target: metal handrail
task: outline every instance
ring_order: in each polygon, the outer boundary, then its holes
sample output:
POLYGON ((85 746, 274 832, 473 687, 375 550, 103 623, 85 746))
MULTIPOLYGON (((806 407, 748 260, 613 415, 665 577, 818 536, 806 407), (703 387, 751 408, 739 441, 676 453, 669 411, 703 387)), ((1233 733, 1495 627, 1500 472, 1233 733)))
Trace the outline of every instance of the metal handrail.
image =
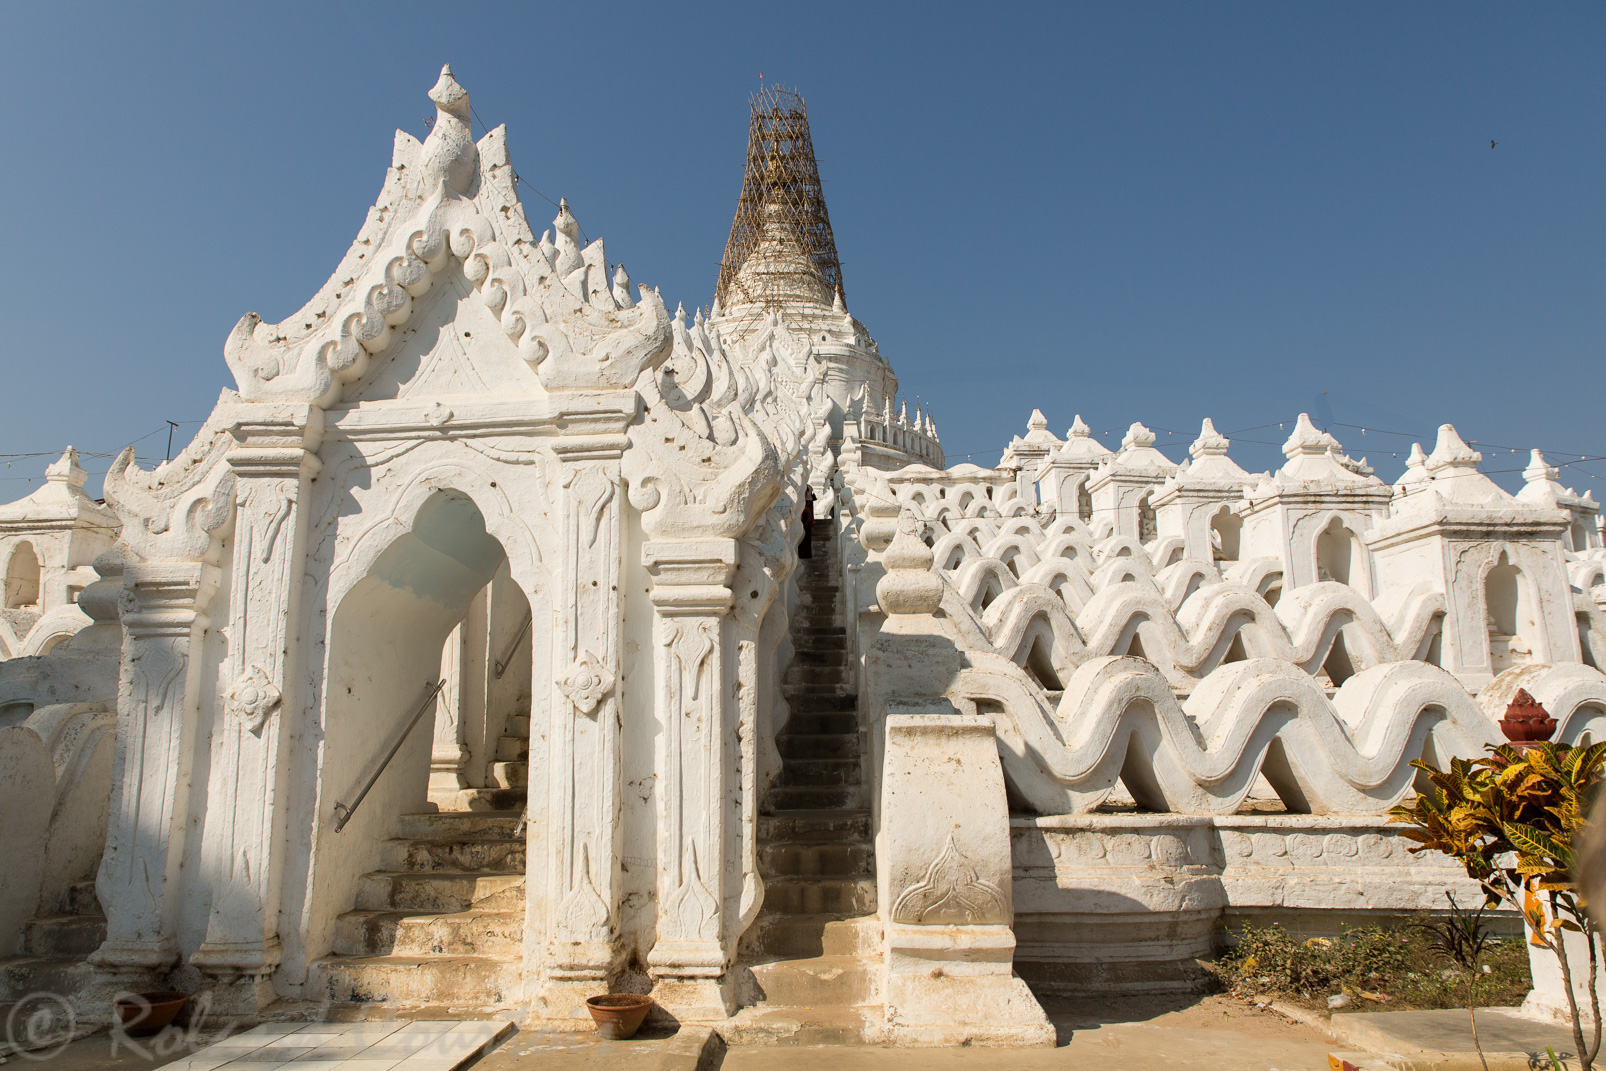
POLYGON ((533 611, 527 611, 522 624, 517 634, 506 650, 502 659, 496 661, 494 665, 494 678, 499 680, 503 676, 512 658, 533 620, 533 611))
POLYGON ((419 707, 386 755, 372 774, 353 802, 348 806, 337 801, 335 805, 335 820, 333 828, 336 833, 342 831, 366 796, 422 717, 444 686, 445 681, 441 680, 430 686, 419 707))

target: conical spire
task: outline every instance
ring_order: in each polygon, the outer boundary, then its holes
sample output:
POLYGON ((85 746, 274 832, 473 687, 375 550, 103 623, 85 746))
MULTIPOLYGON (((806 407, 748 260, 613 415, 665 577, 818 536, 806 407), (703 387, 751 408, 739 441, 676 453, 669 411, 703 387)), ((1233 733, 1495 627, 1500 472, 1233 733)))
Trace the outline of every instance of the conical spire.
POLYGON ((843 293, 841 268, 822 191, 803 99, 797 92, 766 85, 752 98, 746 175, 716 288, 716 298, 727 313, 741 306, 757 306, 770 311, 801 303, 832 309, 843 293))

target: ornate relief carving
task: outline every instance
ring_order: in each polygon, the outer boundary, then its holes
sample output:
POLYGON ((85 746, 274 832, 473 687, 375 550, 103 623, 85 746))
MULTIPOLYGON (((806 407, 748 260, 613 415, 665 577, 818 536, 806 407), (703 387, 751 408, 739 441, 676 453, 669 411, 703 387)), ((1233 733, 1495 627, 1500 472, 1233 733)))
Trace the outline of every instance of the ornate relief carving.
POLYGON ((243 722, 250 732, 258 734, 268 719, 281 702, 281 693, 262 668, 252 664, 232 685, 226 697, 226 710, 230 716, 243 722))
POLYGON ((558 930, 577 939, 606 942, 610 935, 609 907, 599 894, 593 881, 589 842, 582 840, 580 844, 578 878, 559 906, 557 913, 558 930))
POLYGON ((924 880, 908 887, 895 900, 892 915, 894 922, 908 924, 1009 924, 1010 907, 998 886, 980 878, 956 845, 954 837, 950 833, 942 850, 929 866, 924 880))
POLYGON ((557 682, 558 686, 581 713, 588 716, 594 713, 604 697, 612 691, 615 681, 613 674, 589 651, 583 651, 564 678, 557 682))
POLYGON ((681 938, 715 939, 717 935, 718 901, 701 877, 695 840, 687 843, 681 884, 672 896, 666 910, 669 932, 681 938))

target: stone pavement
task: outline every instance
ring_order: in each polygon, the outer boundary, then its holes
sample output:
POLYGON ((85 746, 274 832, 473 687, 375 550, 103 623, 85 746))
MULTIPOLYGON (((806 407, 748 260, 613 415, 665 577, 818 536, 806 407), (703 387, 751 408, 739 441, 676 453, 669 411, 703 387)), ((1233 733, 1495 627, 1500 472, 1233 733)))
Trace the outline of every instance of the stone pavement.
MULTIPOLYGON (((1341 1013, 1333 1015, 1329 1028, 1337 1043, 1334 1054, 1363 1071, 1394 1069, 1412 1071, 1481 1071, 1482 1064, 1473 1045, 1469 1017, 1464 1009, 1341 1013)), ((1575 1046, 1568 1025, 1524 1017, 1514 1008, 1487 1008, 1477 1010, 1478 1038, 1491 1071, 1528 1071, 1534 1060, 1547 1061, 1547 1046, 1564 1058, 1567 1068, 1578 1066, 1571 1059, 1575 1046)))

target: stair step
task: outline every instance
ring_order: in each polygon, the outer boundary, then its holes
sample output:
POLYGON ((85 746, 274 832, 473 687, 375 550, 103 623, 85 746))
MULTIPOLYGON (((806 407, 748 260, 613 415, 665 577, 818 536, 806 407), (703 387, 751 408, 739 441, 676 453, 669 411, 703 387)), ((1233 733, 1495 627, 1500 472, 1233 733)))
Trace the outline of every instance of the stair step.
POLYGON ((857 710, 858 698, 855 693, 838 691, 833 693, 793 695, 787 692, 788 705, 792 713, 845 712, 857 710))
POLYGON ((758 816, 760 843, 791 841, 821 841, 829 838, 846 840, 853 839, 868 842, 871 835, 869 814, 865 809, 827 809, 758 816))
POLYGON ((844 759, 857 759, 861 754, 861 741, 858 732, 809 734, 788 732, 777 737, 776 743, 780 754, 788 763, 798 760, 839 758, 844 759))
POLYGON ((751 966, 752 973, 764 995, 764 1004, 771 1007, 786 1006, 813 1009, 823 1007, 863 1007, 880 1003, 880 965, 870 957, 828 955, 805 959, 792 959, 751 966))
POLYGON ((772 787, 767 795, 768 809, 772 812, 850 808, 864 803, 860 786, 799 786, 777 785, 772 787))
POLYGON ((766 910, 761 913, 743 939, 743 946, 759 957, 805 958, 836 955, 879 956, 882 946, 882 922, 876 915, 845 918, 834 915, 772 914, 766 910))
POLYGON ((795 645, 801 647, 812 647, 812 640, 820 638, 840 637, 846 639, 846 627, 840 624, 822 625, 806 625, 794 624, 791 630, 795 645), (809 639, 811 643, 803 644, 796 644, 798 638, 809 639))
POLYGON ((466 837, 462 838, 399 839, 386 842, 382 870, 425 872, 453 871, 458 872, 523 872, 526 868, 526 842, 522 839, 507 838, 466 837))
POLYGON ((817 876, 836 877, 868 876, 872 874, 873 850, 868 842, 834 840, 815 842, 774 842, 763 845, 758 852, 764 875, 780 878, 817 876))
POLYGON ((785 787, 817 787, 857 785, 861 783, 861 762, 856 756, 851 758, 791 759, 785 761, 778 784, 785 787))
POLYGON ((795 690, 802 695, 810 690, 840 692, 845 682, 846 667, 842 665, 813 665, 794 662, 785 672, 783 684, 789 691, 795 690))
POLYGON ((522 813, 527 803, 527 787, 499 788, 492 787, 460 790, 458 796, 462 806, 470 812, 480 813, 507 812, 522 813))
POLYGON ((381 956, 377 957, 328 957, 314 964, 308 980, 308 990, 332 1001, 428 1006, 470 1004, 477 1006, 509 1004, 519 999, 524 967, 518 959, 507 960, 491 957, 456 957, 381 956))
POLYGON ((22 953, 31 956, 85 956, 94 951, 104 942, 106 934, 106 918, 96 915, 59 915, 35 918, 28 921, 24 930, 22 953))
POLYGON ((401 815, 396 834, 400 839, 444 840, 479 837, 494 838, 512 838, 522 811, 509 809, 496 811, 442 812, 422 812, 401 815))
POLYGON ((337 919, 332 949, 337 955, 357 957, 394 956, 491 956, 519 958, 522 954, 524 910, 510 911, 474 911, 434 914, 415 914, 397 911, 356 911, 345 913, 337 919))
POLYGON ((797 650, 794 655, 794 665, 801 665, 837 668, 845 667, 846 663, 845 647, 833 650, 810 644, 809 648, 797 650))
POLYGON ((504 735, 497 740, 495 759, 499 761, 526 761, 529 753, 529 742, 527 738, 508 735, 504 735))
POLYGON ((359 880, 355 907, 360 910, 399 910, 424 913, 446 913, 466 911, 475 908, 482 910, 510 910, 524 907, 525 876, 522 871, 514 873, 494 873, 472 874, 453 872, 376 872, 363 875, 359 880))
POLYGON ((96 893, 96 882, 92 880, 74 883, 68 886, 61 899, 60 910, 62 914, 101 916, 103 912, 96 893))
POLYGON ((526 788, 528 781, 528 761, 499 761, 492 763, 488 779, 493 787, 501 789, 526 788))
POLYGON ((80 955, 56 955, 52 956, 18 956, 0 960, 0 1003, 20 1000, 30 994, 42 993, 59 994, 77 993, 89 984, 98 972, 80 955))
POLYGON ((787 735, 857 735, 859 728, 857 712, 851 709, 843 711, 801 712, 795 708, 786 725, 787 735))
POLYGON ((876 910, 877 895, 874 880, 868 877, 850 878, 808 877, 800 878, 778 877, 765 882, 764 910, 773 914, 857 916, 876 910))

